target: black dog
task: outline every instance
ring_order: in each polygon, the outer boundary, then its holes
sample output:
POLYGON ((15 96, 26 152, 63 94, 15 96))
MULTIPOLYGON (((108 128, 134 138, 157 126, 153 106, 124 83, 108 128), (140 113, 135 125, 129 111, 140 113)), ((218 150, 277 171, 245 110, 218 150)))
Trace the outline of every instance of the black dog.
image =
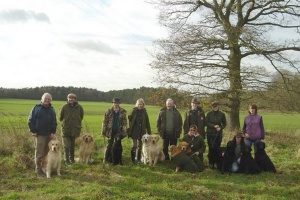
MULTIPOLYGON (((250 152, 247 152, 245 146, 244 141, 242 141, 241 147, 241 151, 240 162, 238 166, 239 168, 237 172, 242 173, 251 174, 255 174, 260 172, 260 170, 258 166, 252 156, 250 152)), ((229 141, 227 144, 226 150, 222 158, 222 161, 219 169, 222 173, 227 172, 231 172, 232 165, 235 161, 235 150, 236 144, 235 140, 231 140, 233 141, 229 141)))
POLYGON ((271 172, 276 173, 276 171, 275 167, 273 163, 267 154, 266 155, 265 148, 265 143, 260 141, 256 143, 256 147, 257 151, 255 153, 255 160, 257 164, 260 168, 263 171, 267 171, 271 172))

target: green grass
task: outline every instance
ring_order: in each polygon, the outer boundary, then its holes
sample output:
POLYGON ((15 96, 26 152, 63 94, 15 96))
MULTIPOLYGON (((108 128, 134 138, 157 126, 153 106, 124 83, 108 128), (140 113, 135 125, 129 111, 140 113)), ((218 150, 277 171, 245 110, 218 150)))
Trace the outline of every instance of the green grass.
MULTIPOLYGON (((209 168, 200 174, 180 173, 176 174, 171 163, 161 163, 154 167, 139 165, 131 165, 129 157, 131 142, 128 138, 123 140, 124 155, 124 166, 107 166, 102 164, 103 152, 105 141, 99 134, 104 112, 110 107, 111 103, 89 102, 80 102, 85 111, 84 126, 83 131, 91 133, 96 139, 96 151, 92 158, 96 161, 90 165, 75 164, 69 167, 63 166, 61 178, 54 175, 51 180, 37 178, 33 169, 22 166, 17 159, 19 155, 25 152, 33 156, 32 149, 32 141, 27 129, 27 117, 30 110, 39 101, 33 100, 25 100, 5 99, 0 101, 0 132, 2 139, 0 143, 0 199, 119 199, 236 199, 300 199, 300 161, 296 159, 296 153, 299 149, 300 139, 300 114, 293 114, 267 113, 261 112, 267 132, 265 140, 267 144, 266 150, 276 166, 278 173, 262 173, 258 175, 228 174, 222 174, 209 168)), ((160 108, 153 106, 147 106, 151 123, 152 131, 156 131, 155 120, 160 108)), ((58 114, 64 102, 54 100, 53 105, 58 114)), ((129 113, 134 105, 122 105, 129 113)), ((230 134, 226 131, 223 143, 227 142, 230 134)), ((60 134, 60 127, 57 132, 60 134)))

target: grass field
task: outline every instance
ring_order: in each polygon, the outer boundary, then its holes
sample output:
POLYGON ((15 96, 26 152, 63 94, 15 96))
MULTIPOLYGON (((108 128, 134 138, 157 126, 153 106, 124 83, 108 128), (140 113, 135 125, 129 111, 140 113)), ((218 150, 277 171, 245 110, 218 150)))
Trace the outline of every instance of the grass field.
MULTIPOLYGON (((131 142, 128 138, 123 140, 124 155, 124 166, 107 166, 102 164, 103 150, 106 141, 99 135, 104 112, 112 105, 110 103, 88 102, 80 102, 85 111, 84 126, 83 131, 93 134, 96 139, 96 151, 92 158, 96 161, 90 165, 75 164, 69 167, 63 166, 62 177, 53 176, 51 180, 37 178, 30 162, 33 155, 33 141, 28 132, 27 123, 27 116, 32 107, 40 101, 31 100, 1 99, 0 104, 0 132, 2 139, 0 143, 0 199, 124 199, 226 199, 300 199, 300 160, 295 157, 299 148, 300 140, 300 114, 265 113, 261 111, 267 132, 265 140, 267 144, 266 150, 276 166, 278 173, 262 173, 258 175, 223 174, 207 168, 204 172, 197 174, 182 173, 176 174, 173 166, 169 163, 162 163, 155 167, 140 165, 132 165, 129 160, 129 153, 131 142)), ((153 132, 157 131, 154 123, 160 108, 153 106, 147 106, 153 132)), ((54 100, 53 105, 58 115, 60 109, 64 102, 54 100)), ((225 132, 224 143, 228 141, 231 136, 229 132, 225 132)), ((129 112, 134 105, 122 105, 129 112)), ((241 118, 245 117, 242 112, 241 118)), ((57 132, 60 134, 60 127, 57 132)))

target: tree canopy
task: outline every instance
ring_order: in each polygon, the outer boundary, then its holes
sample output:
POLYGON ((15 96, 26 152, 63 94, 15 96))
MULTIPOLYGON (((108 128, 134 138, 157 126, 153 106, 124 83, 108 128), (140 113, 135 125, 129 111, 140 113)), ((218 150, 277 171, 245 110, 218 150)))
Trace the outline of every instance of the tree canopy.
POLYGON ((271 81, 271 71, 277 71, 285 83, 288 78, 282 71, 287 70, 299 73, 300 43, 299 35, 300 21, 300 0, 294 0, 286 1, 280 0, 163 0, 155 1, 160 10, 160 23, 168 28, 170 34, 167 38, 156 41, 155 46, 154 59, 151 66, 158 71, 158 79, 161 83, 182 88, 196 94, 223 93, 227 100, 221 103, 229 108, 231 129, 240 128, 239 111, 243 93, 250 90, 260 91, 268 88, 271 81))

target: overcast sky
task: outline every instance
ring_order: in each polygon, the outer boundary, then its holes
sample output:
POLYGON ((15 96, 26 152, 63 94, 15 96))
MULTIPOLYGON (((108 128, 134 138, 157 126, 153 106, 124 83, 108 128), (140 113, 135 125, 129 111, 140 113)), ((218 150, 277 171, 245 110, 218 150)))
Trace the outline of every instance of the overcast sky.
POLYGON ((14 0, 0 0, 0 87, 17 88, 43 86, 70 86, 95 88, 102 91, 106 91, 115 89, 134 88, 145 86, 157 86, 154 81, 155 73, 149 65, 152 59, 147 51, 151 51, 153 41, 166 36, 166 30, 158 24, 158 12, 153 5, 147 3, 143 0, 14 0))

